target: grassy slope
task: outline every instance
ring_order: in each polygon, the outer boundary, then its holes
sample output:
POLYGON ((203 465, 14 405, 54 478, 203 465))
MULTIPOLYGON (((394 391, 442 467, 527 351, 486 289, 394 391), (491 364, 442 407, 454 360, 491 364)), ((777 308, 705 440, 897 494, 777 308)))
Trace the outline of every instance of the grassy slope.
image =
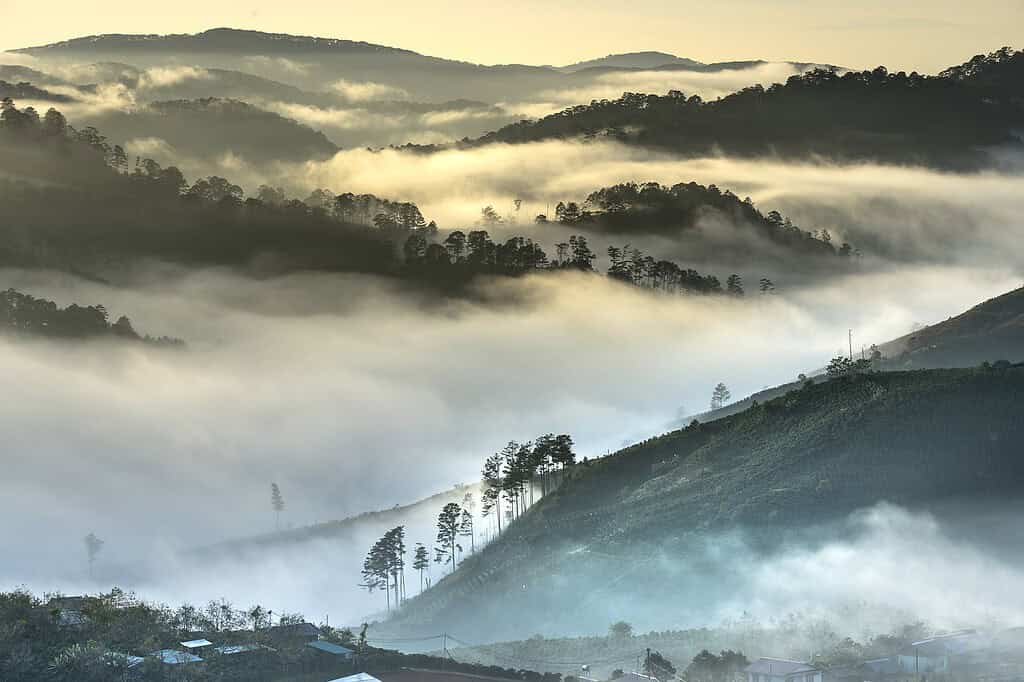
MULTIPOLYGON (((391 624, 395 629, 448 628, 452 631, 521 635, 577 625, 576 631, 603 630, 618 604, 657 605, 674 575, 670 566, 681 557, 698 562, 700 538, 742 527, 767 550, 783 531, 836 520, 854 510, 884 499, 917 508, 950 497, 991 496, 1015 491, 1024 477, 1024 461, 1018 456, 1024 440, 1024 420, 1020 420, 1020 401, 1024 394, 1024 366, 997 370, 941 370, 876 374, 814 385, 712 423, 667 434, 574 469, 565 484, 510 527, 502 538, 462 564, 461 569, 416 600, 391 624)), ((672 582, 674 592, 685 591, 685 584, 672 582)))
MULTIPOLYGON (((879 346, 885 358, 884 368, 888 370, 929 369, 959 367, 975 367, 986 361, 1006 360, 1012 362, 1024 362, 1024 287, 980 303, 961 314, 890 341, 879 346)), ((759 391, 719 409, 695 415, 698 420, 704 422, 735 414, 750 407, 753 402, 765 402, 800 387, 801 382, 795 381, 759 391)), ((818 370, 814 375, 823 374, 823 370, 818 370)))
POLYGON ((461 502, 465 494, 471 491, 476 495, 477 487, 466 485, 453 488, 412 503, 383 510, 366 512, 353 516, 277 532, 268 533, 235 539, 195 549, 189 553, 200 558, 225 554, 298 545, 315 540, 334 540, 348 537, 368 527, 378 528, 388 528, 407 523, 410 518, 426 514, 433 515, 448 502, 461 502))

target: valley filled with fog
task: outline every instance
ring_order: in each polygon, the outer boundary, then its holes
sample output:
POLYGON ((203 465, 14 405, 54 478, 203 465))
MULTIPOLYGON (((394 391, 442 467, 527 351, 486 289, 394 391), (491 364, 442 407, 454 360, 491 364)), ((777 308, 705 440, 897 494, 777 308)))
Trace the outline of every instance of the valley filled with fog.
MULTIPOLYGON (((863 638, 924 622, 934 631, 1024 625, 1018 466, 1008 456, 1021 434, 1012 413, 1019 378, 1020 288, 1024 279, 1024 126, 1017 81, 983 71, 1024 63, 1022 53, 1001 52, 935 77, 789 61, 698 62, 659 53, 624 54, 568 66, 484 66, 372 45, 220 29, 195 35, 96 37, 0 54, 1 149, 10 161, 0 171, 0 291, 6 290, 0 358, 6 398, 0 402, 1 589, 76 596, 121 588, 158 603, 256 605, 338 627, 371 623, 370 644, 429 652, 435 632, 456 633, 465 648, 506 640, 604 635, 619 620, 640 632, 721 627, 731 648, 743 627, 809 630, 784 645, 810 661, 841 637, 863 638), (847 153, 866 139, 906 158, 880 157, 785 147, 790 121, 756 129, 773 153, 720 150, 707 126, 708 154, 642 125, 591 130, 584 119, 635 106, 627 93, 674 94, 635 105, 638 112, 664 106, 731 123, 750 112, 725 108, 744 96, 815 112, 820 87, 865 100, 863 128, 835 133, 847 153), (889 129, 873 90, 986 105, 978 130, 1009 121, 988 146, 966 132, 938 150, 943 121, 922 126, 931 138, 889 129), (491 480, 480 469, 510 442, 537 444, 544 434, 570 434, 575 460, 536 465, 516 487, 491 480), (401 524, 406 544, 430 549, 429 567, 402 572, 402 597, 367 571, 375 541, 401 524), (464 504, 470 530, 442 540, 438 513, 464 504), (577 134, 549 135, 544 125, 564 125, 577 134)), ((474 661, 503 666, 502 654, 473 650, 474 661)))

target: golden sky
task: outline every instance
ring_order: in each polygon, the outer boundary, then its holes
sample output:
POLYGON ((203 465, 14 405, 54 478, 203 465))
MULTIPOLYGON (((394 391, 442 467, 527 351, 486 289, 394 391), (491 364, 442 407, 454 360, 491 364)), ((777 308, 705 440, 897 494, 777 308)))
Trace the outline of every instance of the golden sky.
POLYGON ((95 3, 61 0, 45 4, 0 0, 0 48, 7 49, 96 33, 150 33, 193 32, 223 26, 354 39, 407 48, 427 54, 483 63, 563 64, 616 52, 659 50, 704 61, 758 58, 826 62, 864 68, 884 63, 891 68, 931 72, 1005 45, 1024 47, 1024 0, 939 0, 925 1, 755 0, 655 0, 568 2, 525 0, 504 3, 461 0, 392 0, 385 2, 314 2, 177 0, 172 3, 141 3, 136 0, 111 0, 95 3))

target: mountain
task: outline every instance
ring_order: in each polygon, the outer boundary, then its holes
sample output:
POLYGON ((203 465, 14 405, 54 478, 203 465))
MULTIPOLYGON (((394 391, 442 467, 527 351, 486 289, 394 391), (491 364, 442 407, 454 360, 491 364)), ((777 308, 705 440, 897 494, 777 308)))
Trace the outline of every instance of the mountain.
POLYGON ((237 100, 216 98, 204 98, 195 100, 160 101, 126 111, 110 110, 82 114, 74 124, 95 126, 112 138, 124 142, 129 153, 151 157, 163 164, 177 164, 190 171, 190 160, 214 161, 230 154, 252 163, 271 163, 277 161, 299 162, 328 159, 339 149, 320 132, 280 115, 237 100))
MULTIPOLYGON (((978 87, 971 79, 888 72, 883 66, 871 71, 838 73, 834 70, 817 69, 770 87, 753 86, 709 103, 674 91, 665 96, 626 93, 620 99, 596 101, 535 120, 518 122, 476 140, 473 144, 524 143, 552 139, 605 137, 629 144, 662 149, 692 157, 720 153, 742 156, 822 157, 840 160, 867 160, 960 169, 985 167, 995 161, 983 150, 999 146, 1021 147, 1020 128, 1024 123, 1024 102, 1007 89, 978 87)), ((994 59, 997 64, 1016 64, 1020 53, 1006 53, 994 59)))
POLYGON ((357 41, 223 28, 217 28, 194 34, 156 35, 105 34, 75 38, 47 45, 22 48, 13 52, 32 55, 45 63, 124 62, 141 68, 185 65, 253 73, 309 91, 324 91, 338 81, 381 84, 400 92, 403 98, 431 102, 459 99, 480 100, 490 104, 523 100, 541 93, 576 89, 595 84, 606 72, 656 68, 704 71, 749 69, 763 62, 728 62, 706 65, 687 59, 655 52, 614 55, 562 68, 518 64, 485 65, 428 56, 407 50, 357 41))
POLYGON ((880 346, 889 366, 896 368, 923 368, 976 366, 984 362, 1007 361, 1015 363, 1024 361, 1024 287, 984 302, 961 314, 939 323, 925 327, 880 346))
POLYGON ((609 55, 600 58, 587 60, 557 68, 562 72, 571 73, 593 68, 651 69, 667 65, 677 65, 689 68, 704 66, 701 62, 657 51, 644 51, 609 55))
POLYGON ((44 89, 34 86, 30 83, 26 82, 11 83, 4 80, 0 80, 0 100, 4 99, 21 100, 25 99, 34 100, 40 100, 46 102, 53 102, 66 103, 72 101, 71 97, 64 95, 50 92, 44 89))
POLYGON ((410 633, 425 629, 469 634, 478 642, 542 632, 598 633, 626 614, 651 626, 690 619, 707 622, 707 616, 743 588, 747 565, 767 563, 850 532, 842 526, 850 513, 885 501, 940 514, 949 502, 994 504, 1020 493, 1024 474, 1024 420, 1019 419, 1019 400, 1024 391, 1024 365, 1006 367, 862 374, 809 385, 720 420, 664 434, 600 459, 577 464, 566 475, 565 482, 510 525, 498 539, 462 563, 458 570, 409 604, 385 626, 388 631, 410 633))
POLYGON ((564 83, 566 76, 551 68, 518 65, 486 66, 426 56, 407 50, 357 41, 223 28, 217 28, 194 34, 158 35, 134 35, 112 34, 81 37, 46 45, 24 48, 16 51, 47 61, 121 61, 143 68, 167 66, 169 58, 187 57, 188 65, 246 72, 257 70, 261 75, 308 90, 321 90, 338 79, 383 84, 402 90, 411 97, 430 101, 465 98, 499 101, 522 92, 531 92, 564 83))
POLYGON ((57 52, 125 51, 183 53, 195 51, 206 52, 220 51, 227 52, 243 52, 251 54, 340 53, 390 53, 415 55, 411 51, 358 41, 323 38, 227 28, 214 28, 195 34, 142 35, 134 34, 104 34, 79 37, 44 45, 12 50, 12 52, 41 56, 57 52))
POLYGON ((306 543, 325 540, 333 542, 357 541, 368 546, 390 528, 409 523, 411 518, 425 520, 429 526, 440 509, 450 502, 461 503, 467 493, 479 494, 478 485, 457 485, 450 489, 404 505, 395 505, 388 509, 365 512, 349 517, 281 531, 234 539, 190 550, 186 555, 197 560, 259 553, 271 548, 278 552, 289 548, 300 550, 306 543))
MULTIPOLYGON (((916 330, 911 333, 883 343, 876 344, 882 356, 879 368, 889 370, 972 368, 987 363, 1007 362, 1018 363, 1024 362, 1024 288, 1020 288, 984 302, 957 316, 916 330)), ((800 389, 805 380, 797 380, 762 390, 718 409, 694 415, 701 423, 732 415, 747 409, 752 405, 774 399, 792 391, 800 389)), ((811 381, 824 379, 824 369, 806 372, 811 381)))

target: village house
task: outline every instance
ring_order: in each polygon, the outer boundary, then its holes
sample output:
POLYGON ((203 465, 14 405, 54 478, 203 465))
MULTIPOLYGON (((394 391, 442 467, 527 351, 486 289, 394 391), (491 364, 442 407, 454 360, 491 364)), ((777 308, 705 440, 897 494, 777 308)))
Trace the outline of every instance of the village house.
POLYGON ((823 682, 823 672, 812 665, 803 662, 785 659, 764 657, 758 659, 749 665, 744 671, 747 676, 747 682, 823 682))

